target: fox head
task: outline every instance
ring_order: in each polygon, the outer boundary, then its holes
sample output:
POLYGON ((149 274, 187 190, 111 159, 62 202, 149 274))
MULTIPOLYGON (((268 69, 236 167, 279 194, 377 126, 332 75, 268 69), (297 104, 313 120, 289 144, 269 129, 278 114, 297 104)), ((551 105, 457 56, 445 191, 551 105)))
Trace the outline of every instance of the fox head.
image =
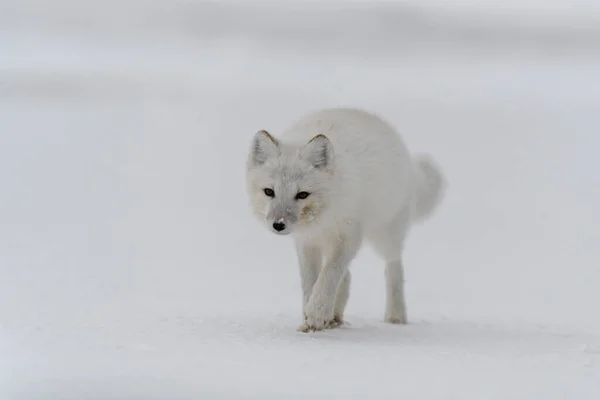
POLYGON ((315 223, 327 208, 334 164, 334 154, 333 145, 327 137, 320 134, 305 143, 283 143, 264 130, 256 133, 253 138, 247 162, 247 187, 251 201, 253 212, 258 219, 264 222, 269 230, 280 235, 301 232, 315 223))

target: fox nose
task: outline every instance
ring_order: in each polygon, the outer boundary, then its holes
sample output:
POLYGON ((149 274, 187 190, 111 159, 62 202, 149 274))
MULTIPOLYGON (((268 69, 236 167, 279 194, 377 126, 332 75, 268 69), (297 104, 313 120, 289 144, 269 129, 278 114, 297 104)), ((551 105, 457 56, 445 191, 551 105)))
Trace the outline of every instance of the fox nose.
POLYGON ((275 222, 273 223, 273 227, 276 231, 280 232, 283 231, 286 227, 285 223, 281 222, 275 222))

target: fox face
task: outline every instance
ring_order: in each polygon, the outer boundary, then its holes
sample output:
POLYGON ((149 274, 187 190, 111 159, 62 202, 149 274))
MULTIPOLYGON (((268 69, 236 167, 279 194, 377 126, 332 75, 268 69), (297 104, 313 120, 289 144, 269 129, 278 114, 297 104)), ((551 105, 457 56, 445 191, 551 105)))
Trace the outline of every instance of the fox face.
POLYGON ((284 144, 265 131, 259 131, 254 135, 247 162, 247 186, 254 215, 266 224, 267 228, 275 234, 282 235, 299 232, 315 223, 327 208, 334 160, 333 145, 325 135, 317 135, 303 145, 284 144))

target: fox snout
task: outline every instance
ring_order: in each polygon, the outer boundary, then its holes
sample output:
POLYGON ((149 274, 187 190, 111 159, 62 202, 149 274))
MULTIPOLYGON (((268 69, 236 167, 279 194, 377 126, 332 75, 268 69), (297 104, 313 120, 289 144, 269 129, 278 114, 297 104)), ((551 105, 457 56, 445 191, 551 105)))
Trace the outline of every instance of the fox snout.
POLYGON ((284 234, 289 233, 288 227, 284 220, 285 219, 279 219, 272 223, 272 228, 276 233, 280 234, 284 234))
POLYGON ((286 225, 283 221, 281 222, 277 221, 273 223, 273 230, 274 228, 277 232, 281 232, 285 230, 286 229, 286 225))
POLYGON ((292 224, 286 222, 286 220, 282 218, 280 218, 275 220, 272 222, 267 222, 271 225, 270 227, 273 232, 280 235, 285 235, 291 233, 292 224))
POLYGON ((287 209, 282 209, 278 207, 274 207, 272 212, 268 213, 267 218, 267 223, 270 224, 270 228, 277 234, 281 235, 290 233, 296 221, 296 218, 292 211, 287 209))

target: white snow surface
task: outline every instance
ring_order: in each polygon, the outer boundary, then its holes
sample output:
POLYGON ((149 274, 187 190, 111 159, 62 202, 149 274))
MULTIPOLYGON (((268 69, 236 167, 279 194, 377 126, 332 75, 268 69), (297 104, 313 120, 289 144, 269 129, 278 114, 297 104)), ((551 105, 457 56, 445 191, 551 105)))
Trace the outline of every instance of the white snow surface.
POLYGON ((530 10, 519 24, 485 22, 474 12, 444 14, 453 7, 428 5, 418 19, 411 8, 418 2, 384 3, 259 4, 112 0, 96 2, 13 0, 0 4, 0 400, 274 399, 595 399, 600 399, 600 158, 600 39, 591 5, 567 16, 578 23, 561 24, 558 12, 545 21, 530 10), (331 106, 354 106, 377 112, 400 129, 411 150, 431 153, 443 167, 450 185, 444 203, 430 221, 414 229, 407 244, 405 260, 409 326, 392 326, 381 323, 384 305, 383 265, 367 246, 353 264, 353 283, 344 328, 303 335, 294 329, 301 323, 301 291, 292 242, 267 232, 251 215, 244 187, 245 156, 253 133, 264 128, 277 135, 289 122, 308 111, 331 106))

